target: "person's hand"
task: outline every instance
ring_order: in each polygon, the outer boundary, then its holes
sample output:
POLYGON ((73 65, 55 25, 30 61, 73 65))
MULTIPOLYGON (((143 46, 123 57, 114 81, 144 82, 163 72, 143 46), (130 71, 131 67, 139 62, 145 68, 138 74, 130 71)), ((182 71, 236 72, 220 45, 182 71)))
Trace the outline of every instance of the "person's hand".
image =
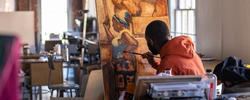
POLYGON ((150 52, 147 52, 143 54, 142 57, 142 58, 146 58, 148 60, 149 64, 153 65, 154 61, 155 63, 154 59, 154 55, 150 52))

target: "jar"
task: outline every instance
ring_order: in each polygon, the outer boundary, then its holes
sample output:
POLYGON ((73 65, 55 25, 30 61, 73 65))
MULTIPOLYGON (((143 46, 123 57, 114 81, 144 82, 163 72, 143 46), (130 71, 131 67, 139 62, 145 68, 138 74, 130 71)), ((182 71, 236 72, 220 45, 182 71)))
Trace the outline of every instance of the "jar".
POLYGON ((171 75, 172 75, 171 72, 172 69, 170 68, 165 68, 164 71, 164 73, 171 75))
POLYGON ((24 47, 23 50, 23 55, 27 56, 28 55, 30 54, 30 48, 28 47, 24 47))

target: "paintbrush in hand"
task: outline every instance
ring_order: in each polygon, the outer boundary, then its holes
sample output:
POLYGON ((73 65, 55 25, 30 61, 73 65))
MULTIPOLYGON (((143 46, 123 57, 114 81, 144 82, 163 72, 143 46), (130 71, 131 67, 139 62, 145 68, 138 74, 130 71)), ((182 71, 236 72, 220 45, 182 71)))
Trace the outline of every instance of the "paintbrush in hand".
MULTIPOLYGON (((128 51, 124 51, 123 53, 130 53, 131 54, 144 56, 145 55, 140 53, 128 51)), ((159 58, 161 57, 154 56, 152 57, 159 58)))

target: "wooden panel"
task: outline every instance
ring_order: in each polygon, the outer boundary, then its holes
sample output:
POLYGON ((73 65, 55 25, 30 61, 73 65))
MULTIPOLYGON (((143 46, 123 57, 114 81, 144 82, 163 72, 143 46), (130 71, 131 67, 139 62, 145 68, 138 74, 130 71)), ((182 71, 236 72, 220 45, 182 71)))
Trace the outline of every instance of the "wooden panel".
MULTIPOLYGON (((160 20, 166 23, 169 23, 169 21, 168 16, 165 16, 161 17, 133 17, 132 19, 133 25, 132 23, 133 29, 133 33, 136 34, 145 34, 145 32, 147 25, 151 22, 156 20, 160 20), (144 24, 141 24, 142 23, 144 24)), ((168 24, 166 25, 170 26, 168 24)))
POLYGON ((145 38, 136 38, 136 39, 138 42, 138 48, 140 49, 136 49, 135 52, 142 53, 150 52, 149 51, 147 44, 146 46, 147 43, 145 38))
MULTIPOLYGON (((156 70, 153 68, 151 66, 146 59, 144 59, 139 55, 136 56, 137 62, 137 67, 138 65, 137 70, 137 76, 154 75, 156 74, 156 70)), ((146 44, 146 40, 143 38, 136 38, 136 39, 138 42, 138 48, 139 48, 141 49, 136 49, 135 52, 140 53, 144 53, 149 52, 148 48, 146 44)))
POLYGON ((101 58, 103 59, 101 59, 103 63, 106 62, 111 61, 112 58, 109 57, 112 56, 112 45, 101 45, 100 48, 102 48, 101 53, 101 58))
POLYGON ((87 84, 86 91, 84 97, 84 99, 82 100, 104 100, 104 87, 102 83, 103 83, 103 81, 102 70, 95 70, 91 72, 89 76, 89 79, 87 84))
POLYGON ((30 1, 31 3, 31 11, 34 11, 34 19, 35 25, 34 23, 35 32, 38 32, 38 16, 39 18, 38 13, 38 0, 32 0, 30 1))
MULTIPOLYGON (((48 63, 31 63, 30 70, 31 68, 31 85, 34 86, 48 85, 49 72, 49 68, 48 63)), ((56 62, 54 63, 55 67, 55 70, 52 71, 52 79, 51 84, 62 84, 63 82, 62 64, 62 63, 63 62, 56 62)))
POLYGON ((16 0, 17 2, 17 11, 29 11, 29 0, 16 0))
POLYGON ((104 84, 105 90, 105 99, 110 100, 117 100, 122 91, 127 91, 133 94, 136 80, 136 76, 145 75, 155 75, 155 70, 148 64, 147 60, 143 59, 139 56, 126 53, 124 51, 136 52, 140 53, 144 53, 149 51, 146 44, 144 32, 147 25, 151 22, 155 20, 161 20, 165 22, 169 26, 168 19, 167 0, 96 0, 97 14, 99 31, 100 35, 101 53, 103 73, 104 84))
MULTIPOLYGON (((137 55, 136 57, 137 61, 137 77, 140 76, 147 76, 156 75, 156 70, 153 68, 151 66, 145 58, 144 60, 141 56, 137 55)), ((138 49, 134 52, 143 53, 149 52, 148 48, 146 44, 146 40, 143 38, 136 38, 138 42, 138 48, 141 48, 139 49, 138 49)))

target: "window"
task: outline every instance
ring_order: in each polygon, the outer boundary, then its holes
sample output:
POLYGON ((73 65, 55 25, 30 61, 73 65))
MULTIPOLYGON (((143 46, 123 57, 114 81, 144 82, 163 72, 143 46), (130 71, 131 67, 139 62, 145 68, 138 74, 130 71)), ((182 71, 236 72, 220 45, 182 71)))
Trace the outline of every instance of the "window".
POLYGON ((0 12, 13 12, 15 9, 15 0, 0 0, 0 12))
POLYGON ((51 33, 54 33, 56 35, 62 35, 62 33, 68 31, 68 21, 67 4, 67 0, 41 0, 41 15, 42 33, 42 42, 44 43, 45 40, 49 40, 50 38, 51 33))
POLYGON ((185 35, 191 37, 196 47, 196 41, 195 24, 195 1, 197 0, 169 0, 169 4, 170 4, 169 8, 170 14, 170 25, 171 35, 174 37, 182 35, 185 35))

